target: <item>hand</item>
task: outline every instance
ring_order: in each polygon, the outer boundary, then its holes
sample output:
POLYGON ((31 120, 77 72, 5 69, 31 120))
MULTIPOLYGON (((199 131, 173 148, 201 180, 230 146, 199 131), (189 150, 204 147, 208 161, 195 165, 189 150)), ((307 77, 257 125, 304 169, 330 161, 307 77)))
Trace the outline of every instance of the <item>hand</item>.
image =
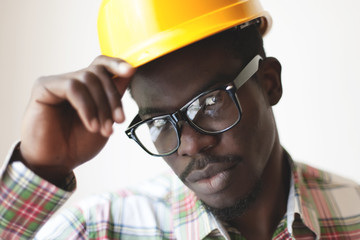
POLYGON ((102 149, 112 132, 113 122, 120 123, 124 121, 124 114, 121 99, 135 70, 123 60, 99 55, 90 66, 77 72, 40 78, 33 87, 32 94, 23 120, 20 150, 24 163, 37 174, 52 182, 59 182, 77 166, 91 159, 102 149))

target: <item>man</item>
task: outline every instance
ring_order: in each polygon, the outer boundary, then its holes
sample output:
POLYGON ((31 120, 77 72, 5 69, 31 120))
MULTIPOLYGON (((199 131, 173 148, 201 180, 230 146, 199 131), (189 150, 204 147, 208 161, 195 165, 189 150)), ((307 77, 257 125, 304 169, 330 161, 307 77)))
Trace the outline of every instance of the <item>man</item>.
POLYGON ((99 22, 101 43, 105 54, 123 58, 138 69, 132 67, 122 59, 100 56, 87 68, 73 73, 41 78, 36 84, 25 116, 21 143, 17 146, 3 175, 1 183, 1 238, 31 238, 44 222, 69 195, 74 188, 73 169, 98 153, 111 135, 113 122, 121 123, 125 117, 119 100, 128 87, 139 108, 139 112, 127 131, 128 136, 134 139, 149 154, 163 157, 181 181, 166 175, 143 187, 96 197, 50 221, 36 236, 40 239, 102 238, 179 239, 245 239, 335 239, 360 239, 359 200, 359 186, 349 181, 293 161, 280 144, 272 109, 282 96, 280 63, 274 58, 266 57, 261 38, 271 25, 270 18, 255 1, 189 1, 169 2, 153 1, 153 5, 113 0, 104 1, 99 22), (178 27, 172 32, 150 29, 149 20, 178 27), (140 17, 134 13, 140 9, 148 14, 147 10, 155 9, 156 18, 136 20, 140 17), (138 21, 139 25, 130 29, 113 25, 129 22, 133 24, 138 21), (146 33, 155 30, 155 38, 146 39, 146 33), (119 23, 111 17, 128 16, 119 23), (126 36, 126 29, 134 35, 126 36), (175 10, 182 14, 176 16, 175 10))

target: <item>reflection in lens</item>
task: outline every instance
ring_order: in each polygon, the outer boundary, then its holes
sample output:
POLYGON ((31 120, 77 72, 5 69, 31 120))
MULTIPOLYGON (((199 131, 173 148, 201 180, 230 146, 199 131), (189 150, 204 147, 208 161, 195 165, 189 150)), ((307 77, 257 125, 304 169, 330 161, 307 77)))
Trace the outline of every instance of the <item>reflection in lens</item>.
POLYGON ((155 120, 148 123, 148 126, 149 128, 152 141, 152 142, 156 142, 162 130, 166 123, 167 122, 163 119, 157 119, 159 120, 155 120))
POLYGON ((228 93, 224 90, 217 90, 204 95, 197 99, 188 107, 187 111, 187 115, 190 121, 200 128, 206 131, 213 132, 221 131, 231 126, 236 123, 240 116, 237 108, 235 103, 228 93))
POLYGON ((154 119, 149 121, 144 124, 140 125, 135 131, 135 133, 138 139, 147 150, 154 154, 164 154, 168 153, 172 151, 176 148, 178 144, 178 140, 177 133, 175 128, 168 118, 167 116, 166 118, 154 119))
POLYGON ((201 108, 200 104, 200 100, 198 99, 194 101, 187 109, 187 115, 190 120, 194 120, 194 119, 196 116, 198 112, 201 108))

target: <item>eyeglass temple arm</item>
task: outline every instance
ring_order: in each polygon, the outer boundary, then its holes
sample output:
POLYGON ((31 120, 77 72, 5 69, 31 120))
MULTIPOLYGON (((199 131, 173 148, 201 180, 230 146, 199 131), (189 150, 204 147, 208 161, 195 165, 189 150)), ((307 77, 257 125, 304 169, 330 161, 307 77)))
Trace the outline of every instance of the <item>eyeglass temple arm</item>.
POLYGON ((245 67, 236 78, 234 81, 234 82, 236 89, 238 89, 249 79, 256 73, 259 67, 259 61, 263 59, 260 55, 256 55, 245 67))

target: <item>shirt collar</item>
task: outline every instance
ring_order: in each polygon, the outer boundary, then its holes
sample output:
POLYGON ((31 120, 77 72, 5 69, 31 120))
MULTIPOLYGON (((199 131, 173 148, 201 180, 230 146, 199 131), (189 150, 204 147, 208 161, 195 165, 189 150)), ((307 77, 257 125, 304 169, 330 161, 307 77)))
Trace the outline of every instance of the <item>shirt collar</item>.
POLYGON ((214 216, 209 212, 205 208, 201 202, 192 191, 185 186, 176 176, 174 176, 172 190, 172 194, 171 202, 175 236, 178 239, 203 239, 211 233, 216 231, 220 234, 226 239, 230 239, 222 224, 216 220, 214 216))
MULTIPOLYGON (((320 177, 316 173, 315 169, 310 168, 300 163, 297 163, 293 161, 288 153, 286 153, 291 167, 292 173, 291 186, 289 194, 287 211, 288 217, 288 223, 290 227, 296 216, 300 219, 305 226, 314 233, 317 239, 319 238, 321 232, 315 205, 313 203, 312 195, 309 189, 307 189, 304 178, 304 172, 307 176, 307 182, 309 177, 313 179, 320 177)), ((293 229, 290 230, 292 233, 293 229)))

